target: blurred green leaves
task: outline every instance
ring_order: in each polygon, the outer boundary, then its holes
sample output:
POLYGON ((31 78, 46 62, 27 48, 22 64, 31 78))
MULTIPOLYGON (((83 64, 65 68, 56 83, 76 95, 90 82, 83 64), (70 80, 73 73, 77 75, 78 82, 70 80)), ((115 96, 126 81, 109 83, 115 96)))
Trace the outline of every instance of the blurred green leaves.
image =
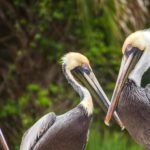
POLYGON ((97 123, 92 125, 93 128, 91 129, 89 137, 89 141, 87 145, 87 150, 112 150, 110 149, 117 150, 144 150, 143 148, 138 145, 135 144, 133 145, 130 137, 125 134, 125 130, 124 132, 120 131, 119 135, 118 132, 114 131, 113 131, 107 127, 106 126, 105 131, 106 132, 102 132, 100 129, 100 123, 97 123), (109 129, 106 130, 106 129, 107 128, 109 129))
MULTIPOLYGON (((18 149, 23 133, 39 118, 48 112, 54 111, 58 114, 60 114, 71 109, 79 103, 79 97, 66 81, 63 75, 60 63, 59 62, 61 57, 66 53, 70 51, 76 51, 82 53, 87 56, 96 75, 102 86, 109 97, 111 96, 121 60, 121 46, 125 37, 130 32, 123 32, 126 31, 131 31, 143 28, 147 25, 149 28, 149 19, 144 19, 142 18, 147 9, 145 5, 140 5, 139 7, 138 1, 125 1, 123 4, 121 1, 111 0, 87 0, 80 0, 70 1, 72 0, 58 1, 53 0, 29 1, 16 0, 12 1, 6 0, 0 2, 1 15, 0 16, 1 22, 0 26, 1 30, 0 39, 0 96, 0 122, 1 128, 5 130, 8 141, 11 149, 18 149), (135 7, 140 9, 132 9, 135 7)), ((115 132, 107 132, 108 129, 104 129, 103 122, 100 125, 106 134, 104 135, 100 132, 98 127, 93 126, 90 136, 90 140, 87 149, 90 150, 95 149, 109 150, 113 148, 115 150, 124 150, 126 144, 130 150, 136 149, 126 137, 115 132), (119 141, 121 137, 123 141, 119 141)), ((101 113, 99 107, 95 106, 94 116, 104 117, 101 113)), ((94 120, 94 125, 97 124, 98 120, 94 120)), ((145 1, 141 0, 140 4, 145 1)))
POLYGON ((50 109, 51 105, 51 101, 48 97, 48 90, 43 88, 42 88, 36 84, 31 84, 29 85, 28 85, 27 89, 30 94, 35 94, 36 96, 36 104, 42 107, 43 106, 44 107, 49 106, 50 109))
POLYGON ((0 112, 0 117, 6 117, 10 115, 16 115, 18 112, 18 108, 17 110, 16 103, 14 101, 10 100, 8 101, 10 102, 5 104, 0 112))

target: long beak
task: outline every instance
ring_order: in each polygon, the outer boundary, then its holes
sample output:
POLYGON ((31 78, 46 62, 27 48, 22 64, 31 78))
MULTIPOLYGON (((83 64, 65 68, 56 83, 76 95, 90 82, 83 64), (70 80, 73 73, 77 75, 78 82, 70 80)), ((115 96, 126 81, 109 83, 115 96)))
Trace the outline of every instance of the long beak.
POLYGON ((9 148, 5 139, 1 130, 0 128, 0 143, 2 144, 3 150, 9 150, 9 148))
MULTIPOLYGON (((88 74, 84 72, 76 71, 74 71, 72 72, 75 77, 83 84, 85 85, 83 86, 87 86, 86 87, 90 92, 94 98, 100 106, 106 113, 110 105, 110 102, 107 97, 105 93, 100 85, 93 72, 92 71, 88 74)), ((124 127, 121 121, 116 112, 114 112, 113 116, 116 121, 121 128, 124 129, 124 127)))
POLYGON ((139 50, 137 50, 135 51, 128 56, 128 57, 124 55, 124 57, 123 57, 119 73, 116 83, 116 84, 112 97, 111 104, 108 110, 105 120, 105 124, 108 125, 109 125, 109 122, 116 107, 118 103, 121 93, 123 87, 129 75, 134 68, 140 58, 142 54, 143 53, 139 50))

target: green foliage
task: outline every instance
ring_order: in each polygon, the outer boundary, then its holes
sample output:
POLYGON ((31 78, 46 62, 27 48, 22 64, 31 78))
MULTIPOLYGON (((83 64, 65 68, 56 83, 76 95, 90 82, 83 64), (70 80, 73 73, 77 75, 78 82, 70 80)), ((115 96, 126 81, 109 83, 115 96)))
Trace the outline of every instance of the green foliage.
MULTIPOLYGON (((29 1, 15 0, 11 1, 7 0, 0 2, 1 15, 0 16, 1 22, 0 26, 1 30, 0 41, 0 72, 0 100, 0 126, 5 132, 11 149, 19 149, 22 135, 35 121, 48 112, 55 111, 57 115, 63 113, 68 110, 69 110, 79 103, 79 96, 75 94, 74 90, 67 83, 62 74, 61 67, 59 60, 64 54, 70 51, 77 51, 82 53, 88 57, 95 73, 101 84, 108 96, 111 96, 114 87, 114 83, 117 75, 121 58, 121 50, 122 40, 125 36, 122 31, 123 30, 122 26, 123 24, 128 32, 130 25, 127 29, 127 21, 120 18, 131 18, 124 13, 124 8, 129 12, 133 12, 133 6, 137 6, 135 1, 132 2, 132 11, 128 11, 130 5, 123 4, 114 0, 99 1, 91 0, 87 1, 83 0, 70 1, 72 0, 58 1, 53 0, 29 1)), ((128 146, 127 150, 132 150, 137 149, 137 146, 132 145, 126 137, 119 134, 112 129, 112 132, 107 132, 108 129, 102 127, 104 135, 102 135, 97 126, 93 126, 90 136, 90 140, 87 148, 88 150, 95 149, 93 150, 100 149, 109 150, 113 148, 115 150, 124 150, 128 146)), ((94 115, 102 117, 99 107, 95 106, 94 115)), ((141 11, 146 9, 137 9, 140 15, 141 16, 141 11)), ((148 21, 144 23, 149 26, 149 22, 148 21)), ((134 15, 132 15, 131 20, 134 20, 134 15)), ((99 121, 94 120, 94 124, 99 121)), ((145 26, 144 24, 141 28, 145 26)))
POLYGON ((102 132, 100 131, 98 126, 99 124, 96 125, 94 124, 92 129, 91 129, 89 137, 89 141, 87 145, 87 150, 112 150, 110 149, 119 150, 145 150, 138 145, 134 144, 132 144, 130 137, 126 136, 124 132, 120 131, 119 133, 115 131, 111 131, 107 130, 108 131, 102 132))

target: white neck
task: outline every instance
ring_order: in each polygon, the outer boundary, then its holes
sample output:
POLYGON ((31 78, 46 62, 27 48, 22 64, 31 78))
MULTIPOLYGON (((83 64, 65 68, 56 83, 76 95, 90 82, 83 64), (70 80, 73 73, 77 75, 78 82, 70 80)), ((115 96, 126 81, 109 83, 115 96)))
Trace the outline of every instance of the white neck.
POLYGON ((76 92, 80 95, 81 102, 80 103, 87 112, 88 115, 91 115, 93 112, 93 104, 91 95, 88 90, 77 82, 74 78, 70 71, 71 70, 68 70, 65 66, 64 69, 64 73, 68 81, 73 87, 76 92))
POLYGON ((141 86, 141 80, 144 73, 145 72, 147 71, 150 66, 150 34, 149 32, 145 32, 144 35, 145 35, 145 39, 147 39, 147 46, 143 53, 143 54, 138 62, 135 67, 133 71, 130 73, 129 78, 130 79, 131 79, 138 85, 136 86, 141 86))

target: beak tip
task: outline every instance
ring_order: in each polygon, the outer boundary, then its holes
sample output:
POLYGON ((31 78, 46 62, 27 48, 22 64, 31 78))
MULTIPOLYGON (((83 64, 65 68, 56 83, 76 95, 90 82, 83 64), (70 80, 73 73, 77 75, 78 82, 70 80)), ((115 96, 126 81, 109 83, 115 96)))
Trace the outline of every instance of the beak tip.
POLYGON ((110 126, 109 122, 106 120, 104 122, 106 126, 110 126))
POLYGON ((122 126, 121 131, 124 131, 125 130, 125 126, 122 126))
POLYGON ((108 112, 107 113, 104 123, 106 124, 104 125, 110 126, 109 121, 110 123, 110 118, 111 118, 108 112))

